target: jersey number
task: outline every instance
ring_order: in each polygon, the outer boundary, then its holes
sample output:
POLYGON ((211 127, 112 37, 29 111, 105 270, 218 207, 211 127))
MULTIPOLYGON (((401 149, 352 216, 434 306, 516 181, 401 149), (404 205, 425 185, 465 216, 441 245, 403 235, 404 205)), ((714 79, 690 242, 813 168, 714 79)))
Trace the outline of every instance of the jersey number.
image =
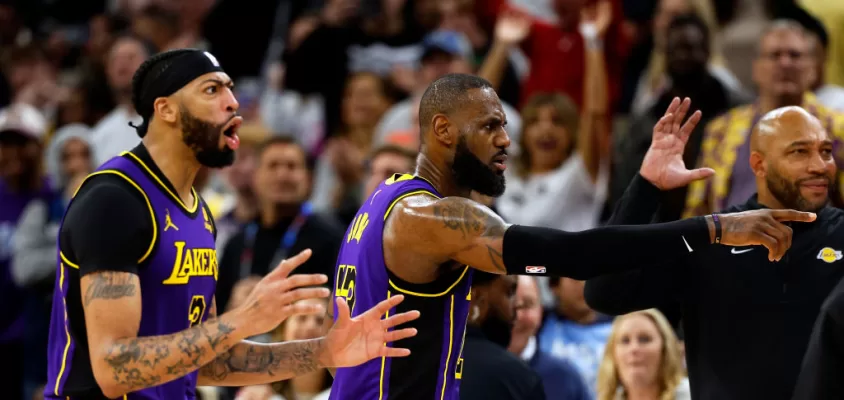
POLYGON ((335 281, 335 297, 344 297, 352 313, 354 309, 355 299, 356 270, 355 266, 349 265, 339 265, 338 269, 337 278, 335 281))
POLYGON ((206 303, 205 299, 203 295, 195 295, 192 299, 190 305, 188 318, 190 322, 190 327, 193 327, 201 323, 203 317, 206 309, 206 303))

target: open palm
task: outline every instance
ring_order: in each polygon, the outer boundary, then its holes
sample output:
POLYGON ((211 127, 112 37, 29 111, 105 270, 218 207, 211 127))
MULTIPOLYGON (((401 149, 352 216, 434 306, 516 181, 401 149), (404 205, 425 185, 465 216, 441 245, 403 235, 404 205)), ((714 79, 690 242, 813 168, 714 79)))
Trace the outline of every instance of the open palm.
POLYGON ((337 298, 337 320, 327 335, 325 341, 330 360, 329 366, 335 368, 356 366, 378 357, 404 357, 410 354, 410 349, 389 347, 387 343, 415 336, 418 331, 414 328, 407 328, 396 330, 389 329, 416 319, 421 315, 417 310, 394 315, 384 319, 381 318, 391 309, 403 301, 403 295, 398 295, 381 302, 357 317, 351 318, 349 307, 343 298, 337 298))
POLYGON ((692 181, 706 178, 715 173, 712 169, 704 168, 688 170, 685 165, 683 158, 684 149, 690 135, 701 118, 701 112, 697 111, 681 126, 686 114, 690 108, 691 102, 687 97, 681 102, 679 98, 674 98, 670 104, 665 114, 654 127, 651 145, 646 154, 639 172, 643 177, 662 190, 668 190, 688 185, 692 181))

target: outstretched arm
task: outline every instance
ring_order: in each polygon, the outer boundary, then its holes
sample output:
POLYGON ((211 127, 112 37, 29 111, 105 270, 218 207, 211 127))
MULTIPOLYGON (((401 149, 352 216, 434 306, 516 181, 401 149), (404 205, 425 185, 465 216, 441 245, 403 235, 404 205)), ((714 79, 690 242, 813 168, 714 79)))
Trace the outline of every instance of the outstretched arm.
MULTIPOLYGON (((503 220, 486 207, 466 198, 450 197, 439 199, 424 195, 416 195, 402 200, 388 222, 386 234, 399 245, 415 253, 430 255, 442 261, 451 259, 487 272, 499 274, 531 274, 569 277, 583 280, 604 274, 635 269, 641 266, 678 258, 704 246, 714 243, 718 234, 713 216, 700 217, 667 223, 638 226, 609 226, 578 232, 566 232, 553 229, 505 224, 503 220), (542 266, 527 272, 527 266, 542 266)), ((780 258, 790 245, 790 229, 777 221, 788 220, 811 221, 815 215, 788 210, 760 210, 756 211, 718 216, 722 231, 719 243, 730 245, 764 245, 771 250, 771 257, 780 258)))

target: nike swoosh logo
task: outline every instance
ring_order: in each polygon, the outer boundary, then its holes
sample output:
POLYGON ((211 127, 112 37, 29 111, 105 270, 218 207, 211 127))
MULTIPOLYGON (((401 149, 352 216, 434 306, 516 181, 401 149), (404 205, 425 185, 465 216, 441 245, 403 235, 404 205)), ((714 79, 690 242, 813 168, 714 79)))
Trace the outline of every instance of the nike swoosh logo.
POLYGON ((741 254, 746 253, 753 250, 752 248, 748 249, 740 250, 735 249, 737 248, 732 248, 731 253, 734 254, 741 254))

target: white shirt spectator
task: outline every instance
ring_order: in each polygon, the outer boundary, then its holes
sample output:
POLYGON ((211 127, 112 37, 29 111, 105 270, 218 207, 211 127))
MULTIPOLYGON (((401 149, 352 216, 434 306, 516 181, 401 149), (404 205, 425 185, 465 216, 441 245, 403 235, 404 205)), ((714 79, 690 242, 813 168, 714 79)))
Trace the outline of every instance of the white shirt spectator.
POLYGON ((119 155, 124 151, 130 150, 139 144, 141 140, 134 129, 127 124, 130 122, 139 125, 142 119, 135 112, 124 106, 118 106, 103 118, 93 129, 91 135, 91 139, 96 151, 94 152, 96 157, 95 163, 98 167, 110 159, 119 155))

